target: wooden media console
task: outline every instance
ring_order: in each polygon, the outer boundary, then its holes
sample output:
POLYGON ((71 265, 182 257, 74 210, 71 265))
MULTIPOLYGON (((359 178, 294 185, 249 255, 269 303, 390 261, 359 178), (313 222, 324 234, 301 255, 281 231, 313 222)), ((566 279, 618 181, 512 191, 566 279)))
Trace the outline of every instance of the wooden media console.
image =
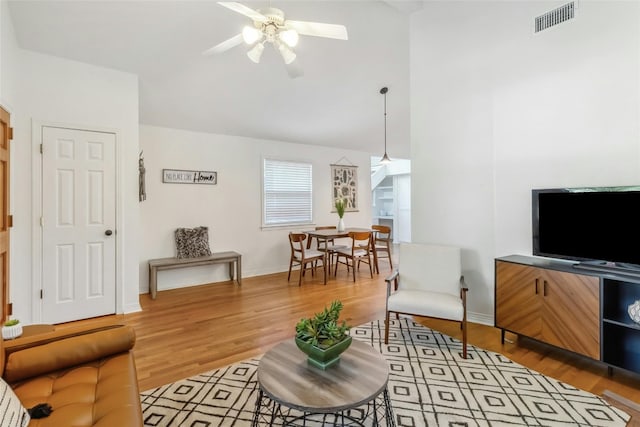
POLYGON ((517 255, 513 255, 495 259, 495 326, 501 329, 503 343, 505 330, 583 355, 606 364, 611 372, 612 368, 619 368, 640 374, 640 324, 634 322, 627 313, 628 306, 640 299, 640 274, 603 269, 598 271, 583 268, 576 262, 517 255))

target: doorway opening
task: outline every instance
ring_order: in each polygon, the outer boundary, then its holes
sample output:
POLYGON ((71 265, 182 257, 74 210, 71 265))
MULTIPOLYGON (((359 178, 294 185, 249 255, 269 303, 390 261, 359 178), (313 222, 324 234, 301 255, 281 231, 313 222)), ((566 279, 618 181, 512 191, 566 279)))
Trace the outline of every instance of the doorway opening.
POLYGON ((381 164, 378 157, 371 157, 372 224, 385 225, 391 228, 394 243, 411 242, 411 160, 395 159, 391 163, 381 164))

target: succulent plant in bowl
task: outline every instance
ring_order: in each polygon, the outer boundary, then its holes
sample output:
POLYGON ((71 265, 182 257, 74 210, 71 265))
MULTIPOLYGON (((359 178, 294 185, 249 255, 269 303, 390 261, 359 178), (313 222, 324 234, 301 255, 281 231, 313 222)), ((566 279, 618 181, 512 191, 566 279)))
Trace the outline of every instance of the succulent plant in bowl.
POLYGON ((296 325, 296 335, 295 340, 298 348, 308 356, 308 362, 314 366, 325 369, 333 365, 339 361, 340 354, 350 346, 352 339, 348 333, 349 327, 344 320, 339 323, 339 315, 344 305, 339 301, 335 300, 327 307, 322 311, 309 318, 302 318, 296 325))

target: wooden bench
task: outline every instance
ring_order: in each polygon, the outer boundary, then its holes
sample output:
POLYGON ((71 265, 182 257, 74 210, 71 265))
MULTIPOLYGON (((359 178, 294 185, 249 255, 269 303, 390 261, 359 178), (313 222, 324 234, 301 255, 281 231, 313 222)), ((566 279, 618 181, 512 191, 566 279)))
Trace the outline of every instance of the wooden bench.
POLYGON ((157 272, 161 270, 165 270, 206 265, 224 263, 228 263, 230 280, 234 280, 234 264, 236 273, 235 275, 238 285, 241 285, 241 254, 234 251, 227 251, 215 253, 209 256, 193 258, 173 258, 175 257, 154 259, 148 261, 149 267, 149 287, 152 299, 156 299, 157 289, 157 272))

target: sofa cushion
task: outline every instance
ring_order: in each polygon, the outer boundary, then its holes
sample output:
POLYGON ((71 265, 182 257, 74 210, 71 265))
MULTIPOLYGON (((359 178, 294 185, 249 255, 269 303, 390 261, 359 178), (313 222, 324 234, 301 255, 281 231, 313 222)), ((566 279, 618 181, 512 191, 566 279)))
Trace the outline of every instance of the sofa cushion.
POLYGON ((4 378, 11 383, 44 374, 49 372, 56 371, 131 350, 135 343, 135 332, 133 328, 126 326, 102 330, 88 334, 69 337, 34 347, 10 353, 7 359, 4 372, 4 378))
POLYGON ((24 427, 28 425, 30 418, 27 411, 19 399, 9 385, 0 377, 0 426, 7 427, 24 427))
POLYGON ((464 311, 464 307, 461 298, 452 295, 448 293, 432 292, 413 290, 399 290, 388 297, 387 310, 400 313, 408 313, 459 321, 463 321, 464 311))
POLYGON ((65 426, 84 427, 138 427, 142 425, 142 417, 133 352, 129 351, 56 372, 49 373, 14 384, 14 391, 25 407, 32 407, 40 403, 50 404, 53 410, 47 418, 32 419, 28 427, 61 427, 65 426))

